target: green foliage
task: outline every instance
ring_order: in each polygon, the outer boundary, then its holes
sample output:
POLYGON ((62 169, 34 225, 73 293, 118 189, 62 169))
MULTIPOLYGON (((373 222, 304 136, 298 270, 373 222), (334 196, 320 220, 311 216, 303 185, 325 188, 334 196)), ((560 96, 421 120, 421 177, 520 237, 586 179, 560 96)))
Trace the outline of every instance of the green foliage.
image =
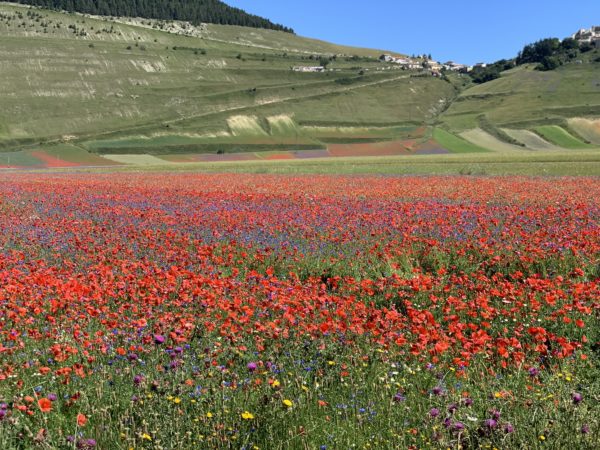
POLYGON ((293 33, 292 29, 272 22, 267 19, 247 13, 241 9, 231 7, 218 0, 171 0, 167 1, 155 0, 136 1, 120 0, 99 0, 95 1, 83 0, 15 0, 20 3, 73 12, 109 16, 139 17, 156 19, 189 21, 195 24, 203 23, 202 22, 272 29, 293 33))
POLYGON ((580 46, 578 41, 572 38, 566 38, 561 42, 560 47, 561 49, 568 50, 575 50, 579 49, 579 45, 580 46))
POLYGON ((509 70, 513 68, 515 64, 513 60, 502 59, 496 62, 485 67, 476 67, 469 73, 474 83, 479 84, 485 83, 493 80, 499 78, 502 71, 509 70))
POLYGON ((554 70, 563 64, 577 58, 581 52, 586 52, 592 49, 587 48, 585 43, 581 44, 573 38, 567 38, 561 41, 556 38, 546 38, 525 46, 516 59, 516 64, 520 65, 528 63, 539 63, 536 70, 547 71, 554 70))
POLYGON ((554 55, 561 47, 559 38, 547 38, 525 46, 519 54, 517 58, 517 64, 519 65, 527 63, 531 63, 542 62, 543 59, 554 55))
POLYGON ((595 48, 591 43, 585 42, 580 45, 580 50, 582 53, 586 53, 591 51, 595 48))
POLYGON ((331 60, 330 58, 326 58, 322 57, 319 61, 320 66, 324 67, 325 68, 330 64, 331 60))
POLYGON ((351 85, 357 83, 361 81, 362 77, 358 76, 360 77, 347 77, 339 78, 335 80, 336 83, 342 85, 351 85))
POLYGON ((486 82, 491 81, 500 77, 500 71, 497 67, 493 66, 492 67, 480 68, 474 68, 470 75, 474 83, 480 84, 486 82))
POLYGON ((560 60, 555 56, 547 56, 549 57, 544 57, 541 62, 536 68, 538 70, 544 71, 548 71, 553 70, 559 67, 561 64, 560 60))

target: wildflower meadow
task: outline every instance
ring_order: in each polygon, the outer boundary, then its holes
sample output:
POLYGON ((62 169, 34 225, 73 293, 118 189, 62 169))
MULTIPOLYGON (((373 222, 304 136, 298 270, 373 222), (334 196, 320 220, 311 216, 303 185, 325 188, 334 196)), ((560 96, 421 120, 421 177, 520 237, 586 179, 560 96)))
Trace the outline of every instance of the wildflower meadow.
POLYGON ((3 175, 0 191, 0 449, 560 449, 600 449, 600 180, 596 178, 313 176, 169 174, 12 174, 3 175))

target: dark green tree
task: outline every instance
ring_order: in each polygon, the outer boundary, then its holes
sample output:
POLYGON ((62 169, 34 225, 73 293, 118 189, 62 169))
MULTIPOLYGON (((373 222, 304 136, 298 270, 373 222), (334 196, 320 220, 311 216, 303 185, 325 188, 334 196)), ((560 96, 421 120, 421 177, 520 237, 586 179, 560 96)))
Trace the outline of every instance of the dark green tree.
POLYGON ((219 0, 14 0, 19 3, 33 5, 53 9, 99 15, 138 17, 153 19, 188 21, 196 25, 203 22, 259 28, 273 29, 293 33, 292 29, 272 22, 267 19, 248 13, 241 9, 229 6, 219 0))

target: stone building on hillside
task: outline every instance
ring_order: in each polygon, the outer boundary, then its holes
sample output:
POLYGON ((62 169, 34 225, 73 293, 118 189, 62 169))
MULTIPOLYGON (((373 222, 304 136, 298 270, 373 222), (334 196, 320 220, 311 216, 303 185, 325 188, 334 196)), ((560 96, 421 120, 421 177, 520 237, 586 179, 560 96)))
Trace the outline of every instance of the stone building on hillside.
POLYGON ((595 43, 597 46, 600 39, 600 26, 593 26, 589 29, 581 29, 572 36, 572 38, 580 42, 595 43))
POLYGON ((323 66, 294 66, 296 67, 292 67, 292 70, 296 72, 300 72, 317 73, 323 72, 327 69, 323 66))

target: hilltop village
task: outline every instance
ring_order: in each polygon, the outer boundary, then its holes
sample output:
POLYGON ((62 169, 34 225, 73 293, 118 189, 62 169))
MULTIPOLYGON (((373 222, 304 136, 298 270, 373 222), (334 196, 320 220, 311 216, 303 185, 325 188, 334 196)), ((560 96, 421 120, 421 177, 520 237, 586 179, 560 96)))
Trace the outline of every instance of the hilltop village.
MULTIPOLYGON (((472 66, 450 61, 442 63, 433 60, 430 56, 426 55, 419 57, 395 56, 391 54, 382 54, 379 58, 380 62, 396 65, 377 69, 378 70, 390 70, 394 68, 405 70, 417 70, 425 72, 429 72, 432 76, 441 76, 443 71, 447 71, 468 74, 475 69, 485 69, 489 65, 485 63, 478 63, 472 66)), ((570 37, 581 44, 589 44, 593 47, 600 48, 600 26, 593 26, 588 29, 582 28, 570 37)), ((309 72, 318 73, 328 71, 327 64, 322 65, 308 66, 293 66, 292 70, 298 72, 309 72)))
MULTIPOLYGON (((376 70, 390 70, 394 69, 420 71, 431 74, 433 76, 441 76, 443 71, 449 71, 463 73, 467 73, 478 67, 486 67, 486 63, 479 63, 473 66, 469 66, 451 61, 444 63, 437 62, 426 55, 419 57, 399 57, 388 54, 382 54, 379 59, 382 63, 388 63, 388 67, 381 67, 376 70)), ((333 69, 328 69, 326 65, 316 65, 314 66, 295 66, 290 69, 296 72, 301 72, 318 73, 333 69)))
POLYGON ((572 38, 582 43, 589 43, 593 45, 597 48, 600 48, 600 26, 593 26, 589 29, 581 29, 571 36, 572 38))

